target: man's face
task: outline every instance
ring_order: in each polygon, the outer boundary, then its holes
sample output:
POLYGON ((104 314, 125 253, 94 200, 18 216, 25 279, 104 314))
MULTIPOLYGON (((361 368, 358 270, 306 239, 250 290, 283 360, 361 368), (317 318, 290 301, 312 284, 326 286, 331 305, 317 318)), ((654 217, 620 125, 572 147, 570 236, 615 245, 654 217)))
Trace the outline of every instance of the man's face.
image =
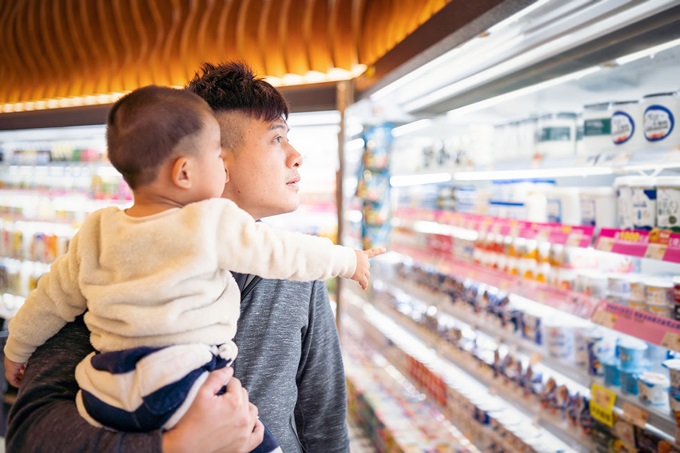
POLYGON ((291 212, 298 208, 299 204, 298 194, 300 177, 298 171, 299 167, 302 163, 302 156, 290 144, 287 139, 288 127, 283 118, 269 123, 241 115, 237 121, 227 121, 225 117, 219 118, 223 132, 228 127, 241 127, 239 139, 235 141, 234 149, 224 148, 224 156, 229 175, 223 196, 230 199, 256 219, 291 212))

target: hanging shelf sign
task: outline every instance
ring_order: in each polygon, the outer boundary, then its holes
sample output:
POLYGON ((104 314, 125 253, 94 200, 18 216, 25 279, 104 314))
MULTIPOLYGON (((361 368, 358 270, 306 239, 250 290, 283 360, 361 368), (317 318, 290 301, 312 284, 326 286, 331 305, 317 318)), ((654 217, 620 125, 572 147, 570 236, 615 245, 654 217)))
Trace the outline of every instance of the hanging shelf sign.
POLYGON ((622 333, 626 334, 680 353, 680 321, 633 309, 629 307, 607 301, 601 301, 593 313, 591 320, 594 322, 622 333))

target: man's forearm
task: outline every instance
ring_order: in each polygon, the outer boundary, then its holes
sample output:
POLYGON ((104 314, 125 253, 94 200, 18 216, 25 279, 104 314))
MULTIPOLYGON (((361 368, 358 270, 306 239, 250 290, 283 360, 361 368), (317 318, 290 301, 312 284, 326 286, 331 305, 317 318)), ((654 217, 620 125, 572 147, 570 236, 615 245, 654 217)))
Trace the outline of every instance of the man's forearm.
POLYGON ((92 349, 89 342, 89 335, 81 316, 75 322, 67 324, 59 333, 38 349, 29 361, 17 399, 10 411, 6 441, 7 450, 13 452, 49 451, 60 452, 115 452, 130 451, 161 452, 161 436, 160 431, 142 434, 129 434, 100 429, 90 426, 78 413, 74 401, 78 389, 74 374, 75 367, 92 349))

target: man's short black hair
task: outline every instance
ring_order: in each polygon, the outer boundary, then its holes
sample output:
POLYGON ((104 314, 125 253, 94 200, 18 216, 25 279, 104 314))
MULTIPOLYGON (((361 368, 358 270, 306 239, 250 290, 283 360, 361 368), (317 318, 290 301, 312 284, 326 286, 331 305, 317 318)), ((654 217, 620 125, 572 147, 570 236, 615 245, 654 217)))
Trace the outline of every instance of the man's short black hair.
POLYGON ((230 62, 216 65, 205 63, 201 66, 201 75, 197 72, 192 80, 188 83, 187 89, 197 94, 206 101, 216 113, 236 110, 263 121, 270 122, 280 118, 287 119, 289 112, 288 104, 281 93, 273 86, 261 78, 256 77, 250 67, 242 62, 230 62))

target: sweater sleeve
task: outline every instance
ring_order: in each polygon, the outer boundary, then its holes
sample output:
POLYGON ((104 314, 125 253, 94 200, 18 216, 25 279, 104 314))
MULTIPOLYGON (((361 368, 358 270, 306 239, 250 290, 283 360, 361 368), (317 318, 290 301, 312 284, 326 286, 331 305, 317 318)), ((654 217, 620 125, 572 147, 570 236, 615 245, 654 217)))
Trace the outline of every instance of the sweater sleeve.
POLYGON ((14 452, 88 452, 109 453, 129 451, 161 453, 161 431, 156 431, 149 433, 125 433, 95 428, 85 421, 78 413, 74 401, 78 388, 74 377, 75 367, 92 349, 89 340, 89 335, 82 318, 78 317, 75 322, 67 324, 62 330, 36 350, 27 366, 17 400, 12 406, 9 414, 6 437, 6 450, 14 452))
POLYGON ((352 248, 335 245, 328 239, 304 234, 276 229, 261 222, 255 222, 251 216, 231 202, 223 203, 223 209, 215 227, 220 255, 220 263, 224 268, 237 272, 257 275, 264 278, 308 281, 321 280, 332 277, 351 278, 356 268, 356 253, 352 248))
POLYGON ((86 310, 86 301, 80 290, 78 282, 79 266, 77 254, 79 236, 77 233, 71 241, 68 252, 56 260, 51 267, 49 272, 40 278, 36 289, 31 292, 22 306, 8 325, 9 337, 5 346, 4 352, 8 359, 18 363, 25 363, 31 356, 35 349, 61 330, 67 322, 71 322, 86 310))

